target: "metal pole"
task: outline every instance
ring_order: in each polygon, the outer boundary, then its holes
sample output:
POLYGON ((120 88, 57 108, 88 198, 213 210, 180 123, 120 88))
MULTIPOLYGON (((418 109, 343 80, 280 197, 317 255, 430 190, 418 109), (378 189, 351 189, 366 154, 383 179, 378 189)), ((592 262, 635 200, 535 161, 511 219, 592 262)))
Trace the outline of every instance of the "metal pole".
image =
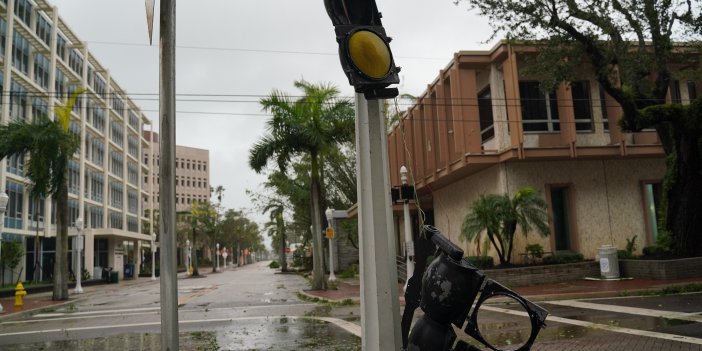
POLYGON ((75 226, 77 230, 76 246, 77 256, 76 284, 74 292, 79 294, 84 292, 83 291, 81 283, 82 275, 82 270, 81 261, 82 257, 81 253, 83 248, 83 237, 82 239, 83 221, 80 217, 75 221, 75 226))
MULTIPOLYGON (((409 279, 414 273, 414 262, 413 264, 414 248, 413 239, 411 221, 409 207, 409 199, 404 199, 403 208, 404 228, 404 232, 406 252, 406 276, 404 290, 406 291, 409 279)), ((407 174, 408 172, 406 167, 402 166, 400 170, 401 176, 402 185, 407 185, 407 174)))
POLYGON ((363 94, 356 94, 356 134, 359 231, 360 252, 361 294, 362 346, 363 351, 400 350, 401 344, 400 311, 398 297, 396 250, 392 233, 390 186, 388 171, 388 157, 384 118, 382 112, 382 102, 378 100, 366 100, 363 94))
MULTIPOLYGON (((4 219, 7 206, 9 199, 8 195, 4 191, 0 191, 0 258, 1 256, 2 234, 4 227, 4 219)), ((0 303, 0 313, 4 312, 3 311, 3 307, 0 303)), ((0 281, 0 286, 2 286, 3 281, 0 281)), ((0 270, 4 269, 1 265, 0 270)))
POLYGON ((161 250, 160 261, 161 277, 160 281, 161 313, 161 349, 167 351, 178 351, 178 319, 176 241, 175 206, 175 137, 176 122, 175 117, 175 82, 176 66, 175 62, 176 26, 176 0, 161 0, 160 35, 160 123, 161 134, 160 147, 161 152, 160 175, 160 244, 161 250))
MULTIPOLYGON (((337 281, 334 272, 334 267, 333 244, 333 236, 328 238, 329 244, 329 266, 330 272, 329 281, 332 282, 337 281)), ((334 232, 334 225, 333 216, 334 210, 328 207, 325 212, 327 219, 328 225, 334 232)))
POLYGON ((155 240, 156 236, 155 232, 152 232, 151 237, 151 249, 152 261, 151 276, 151 280, 156 280, 155 273, 155 255, 156 249, 155 240))

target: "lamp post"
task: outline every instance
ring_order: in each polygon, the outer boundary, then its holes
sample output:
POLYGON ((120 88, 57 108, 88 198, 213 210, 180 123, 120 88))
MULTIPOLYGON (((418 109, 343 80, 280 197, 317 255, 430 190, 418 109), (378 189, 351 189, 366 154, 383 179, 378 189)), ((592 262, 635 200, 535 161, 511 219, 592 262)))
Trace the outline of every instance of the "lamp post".
POLYGON ((227 265, 227 258, 228 256, 226 247, 223 247, 223 253, 222 251, 223 261, 223 268, 226 269, 227 265))
MULTIPOLYGON (((5 213, 9 199, 8 195, 3 191, 0 191, 0 249, 1 249, 2 239, 2 232, 4 229, 4 219, 5 213)), ((3 308, 1 304, 0 305, 0 313, 4 312, 3 311, 3 308)), ((4 268, 0 266, 0 271, 4 268)), ((2 282, 0 282, 0 287, 2 284, 2 282)))
POLYGON ((155 274, 155 264, 156 240, 156 236, 155 232, 152 232, 151 239, 151 245, 152 263, 151 276, 151 280, 155 280, 156 279, 155 274))
POLYGON ((186 275, 190 275, 192 274, 191 265, 191 244, 189 239, 186 239, 186 275))
MULTIPOLYGON (((410 216, 409 207, 409 199, 403 199, 404 234, 405 239, 406 261, 406 278, 404 288, 406 291, 409 278, 414 274, 414 265, 413 260, 414 252, 414 248, 410 216)), ((400 169, 401 180, 403 188, 407 188, 408 174, 407 168, 403 165, 400 169)), ((403 196, 404 198, 404 191, 403 196)))
POLYGON ((77 231, 77 241, 76 245, 77 257, 76 282, 76 284, 74 292, 78 294, 83 293, 83 290, 81 285, 82 271, 82 267, 81 263, 82 255, 83 242, 82 231, 84 228, 83 218, 78 217, 75 222, 75 226, 77 231))
POLYGON ((334 236, 333 219, 333 214, 334 210, 328 207, 325 212, 328 223, 327 233, 327 237, 329 241, 329 266, 330 272, 329 281, 332 282, 336 281, 336 278, 334 274, 334 266, 333 262, 334 258, 333 253, 333 240, 334 236))
POLYGON ((219 267, 219 255, 220 257, 219 246, 220 246, 219 243, 216 243, 216 268, 218 271, 219 267))

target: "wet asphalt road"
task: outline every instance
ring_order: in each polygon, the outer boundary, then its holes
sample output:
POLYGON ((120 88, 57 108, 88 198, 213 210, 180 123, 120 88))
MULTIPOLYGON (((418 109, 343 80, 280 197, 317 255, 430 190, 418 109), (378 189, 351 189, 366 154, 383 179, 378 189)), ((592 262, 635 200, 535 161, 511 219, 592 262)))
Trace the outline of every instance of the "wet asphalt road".
MULTIPOLYGON (((183 278, 178 281, 179 290, 180 349, 188 350, 360 350, 360 329, 359 306, 333 307, 328 305, 309 303, 298 298, 297 292, 308 287, 308 283, 299 275, 275 274, 263 262, 197 278, 183 278)), ((547 328, 541 331, 533 350, 633 350, 702 350, 702 293, 682 295, 558 301, 548 301, 539 303, 550 311, 547 328)), ((134 285, 90 287, 80 299, 59 308, 0 323, 0 350, 160 350, 159 283, 143 278, 134 285)), ((518 306, 497 301, 478 312, 479 329, 491 343, 506 350, 515 350, 529 337, 529 321, 521 313, 518 306)))

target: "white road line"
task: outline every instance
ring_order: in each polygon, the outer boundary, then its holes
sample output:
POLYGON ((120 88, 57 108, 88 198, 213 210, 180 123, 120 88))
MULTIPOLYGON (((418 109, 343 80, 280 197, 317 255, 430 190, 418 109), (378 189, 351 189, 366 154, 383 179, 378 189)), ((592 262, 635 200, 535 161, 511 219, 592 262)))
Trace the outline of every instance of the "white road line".
POLYGON ((593 303, 574 300, 562 300, 560 301, 550 301, 545 303, 562 306, 596 310, 622 313, 646 316, 690 321, 697 322, 702 322, 702 317, 699 312, 693 313, 686 313, 670 311, 663 311, 650 309, 631 307, 611 305, 593 303))
MULTIPOLYGON (((676 341, 702 345, 702 339, 672 334, 663 333, 627 328, 613 326, 559 317, 549 315, 546 322, 551 321, 561 323, 575 325, 589 328, 598 329, 607 331, 654 338, 676 341)), ((481 308, 491 311, 527 317, 529 315, 525 312, 506 309, 483 305, 481 308)))
POLYGON ((31 316, 34 318, 59 317, 66 316, 78 316, 85 315, 104 314, 108 314, 130 312, 153 311, 161 309, 159 307, 147 307, 143 308, 120 309, 110 310, 99 310, 80 312, 74 312, 52 313, 42 313, 31 316))
MULTIPOLYGON (((351 333, 360 337, 360 327, 354 324, 340 319, 325 317, 287 316, 253 316, 251 317, 240 317, 230 318, 193 320, 179 321, 179 324, 214 323, 230 322, 244 320, 253 320, 281 318, 302 319, 315 319, 334 324, 351 333)), ((121 328, 128 328, 152 326, 159 326, 161 322, 148 322, 146 323, 138 323, 94 326, 83 327, 47 329, 45 330, 29 331, 5 333, 0 333, 0 337, 41 334, 58 333, 64 333, 82 331, 121 328)))

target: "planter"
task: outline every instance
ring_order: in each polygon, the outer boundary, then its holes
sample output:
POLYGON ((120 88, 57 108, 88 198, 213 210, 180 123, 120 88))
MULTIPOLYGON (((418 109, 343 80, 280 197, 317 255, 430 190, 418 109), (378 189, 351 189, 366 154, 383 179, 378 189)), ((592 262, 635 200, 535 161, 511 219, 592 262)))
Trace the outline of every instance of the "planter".
POLYGON ((622 272, 622 276, 643 279, 668 280, 702 277, 702 257, 694 257, 692 258, 660 260, 626 259, 620 260, 620 268, 622 272))
POLYGON ((599 263, 594 261, 586 261, 577 263, 534 266, 500 269, 483 270, 486 276, 504 285, 512 287, 546 284, 550 284, 581 279, 588 277, 600 277, 599 263))

